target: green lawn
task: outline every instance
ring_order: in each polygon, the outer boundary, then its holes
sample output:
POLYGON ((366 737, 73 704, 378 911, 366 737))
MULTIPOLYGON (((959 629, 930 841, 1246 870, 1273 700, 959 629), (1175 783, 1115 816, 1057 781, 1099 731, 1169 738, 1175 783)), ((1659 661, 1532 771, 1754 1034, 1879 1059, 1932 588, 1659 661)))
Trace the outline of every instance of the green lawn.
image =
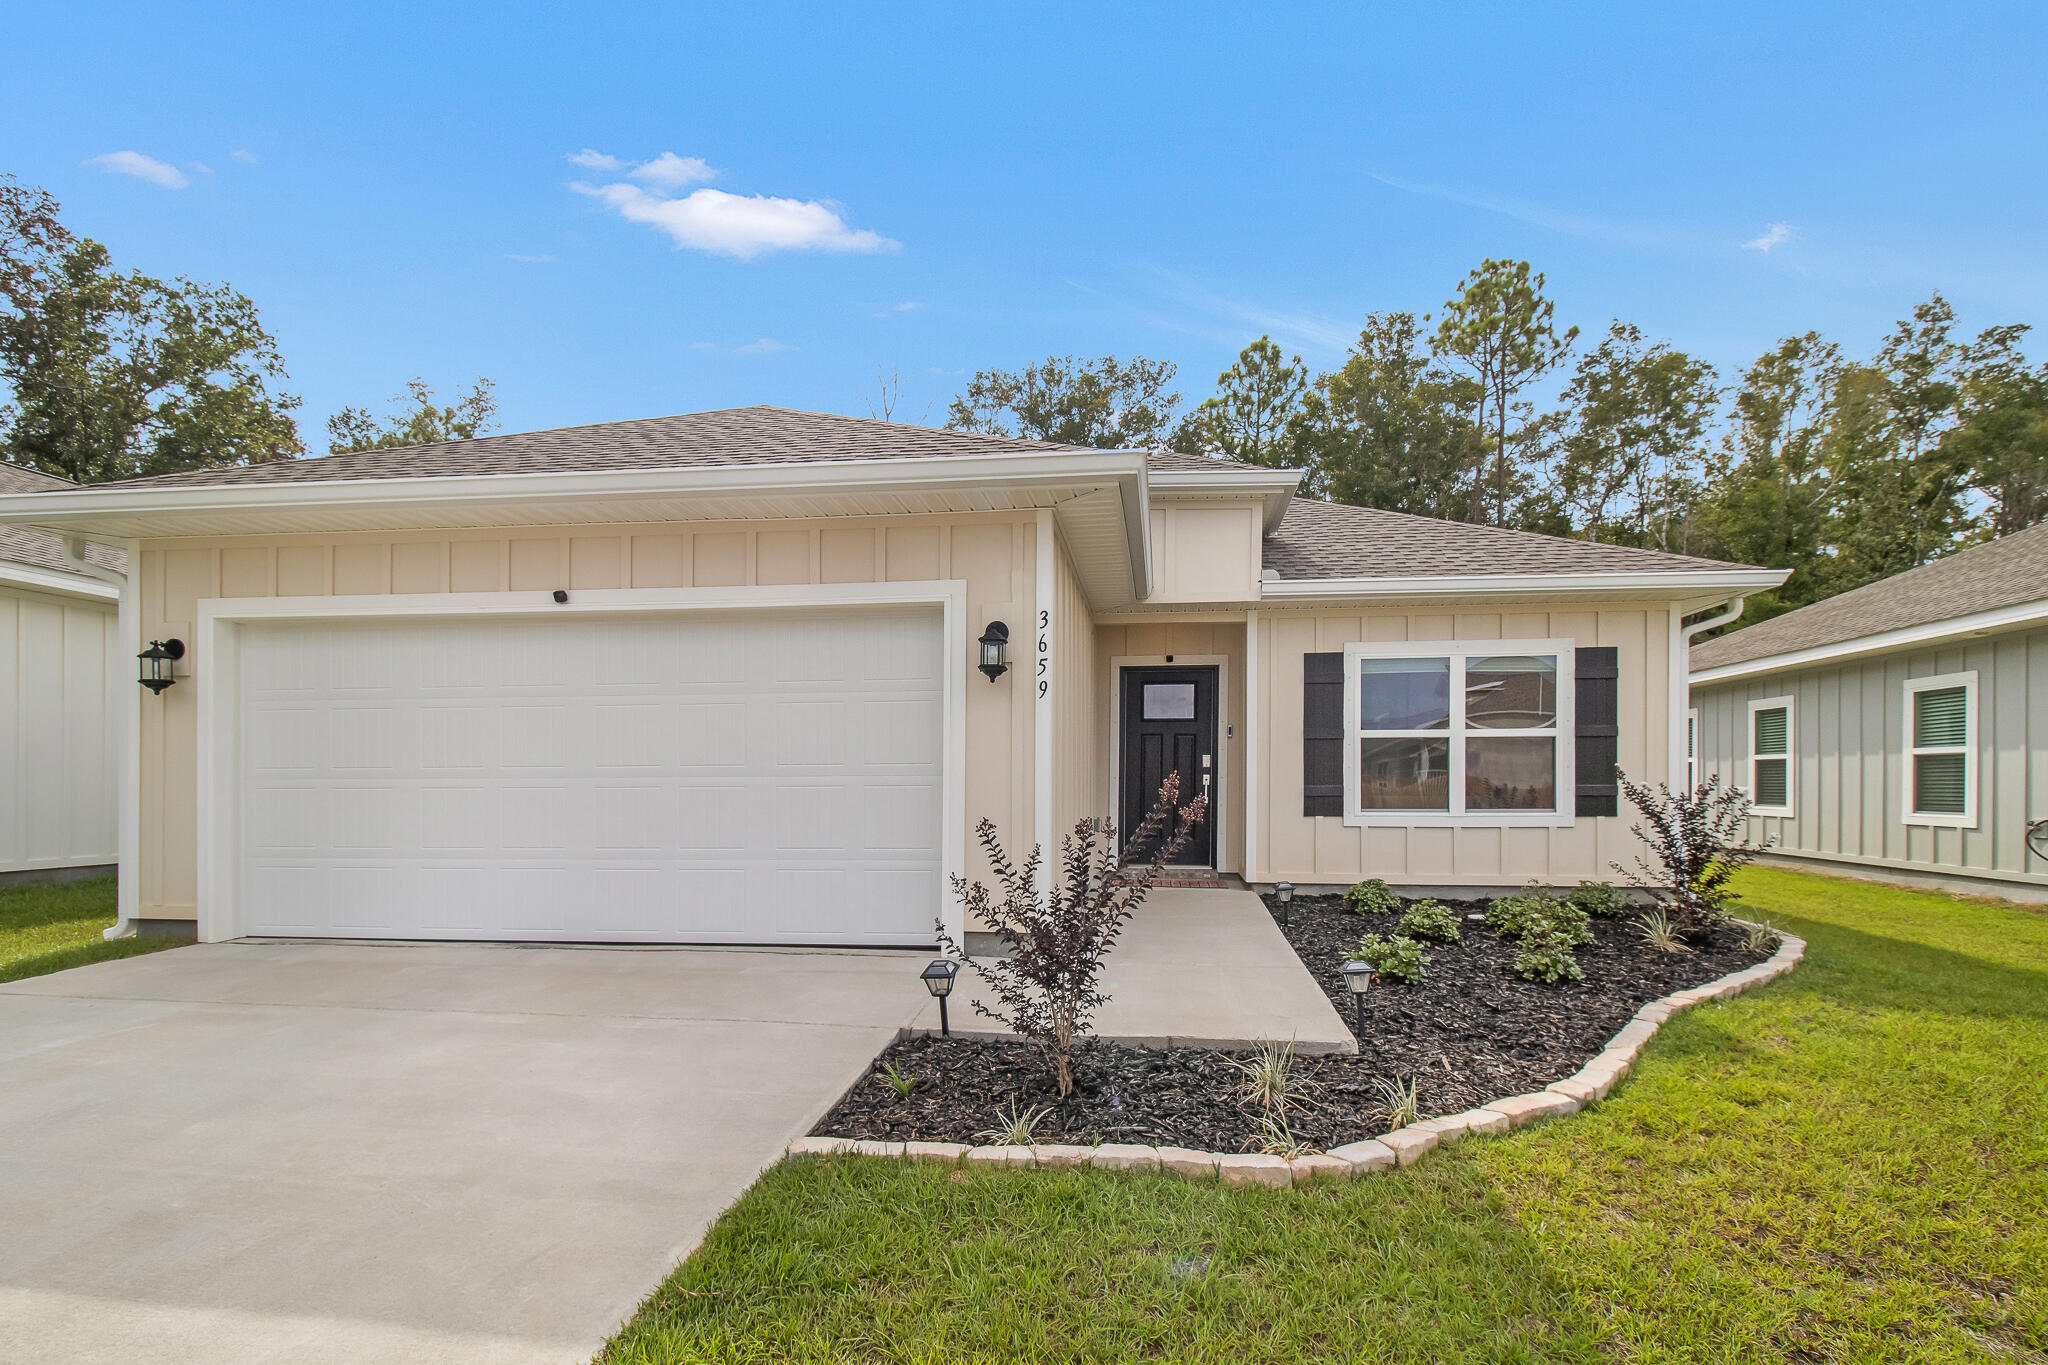
POLYGON ((1063 1171, 973 1172, 858 1158, 789 1161, 763 1177, 604 1351, 603 1362, 823 1360, 954 1361, 2048 1361, 2048 915, 2025 909, 1755 868, 1741 882, 1748 908, 1809 939, 1805 964, 1779 983, 1681 1015, 1652 1042, 1635 1074, 1591 1112, 1498 1139, 1468 1139, 1402 1172, 1298 1191, 1231 1190, 1164 1177, 1063 1171))
POLYGON ((0 887, 0 983, 102 961, 128 957, 178 946, 190 939, 133 937, 109 942, 99 937, 116 919, 114 878, 104 878, 62 883, 40 883, 0 887))

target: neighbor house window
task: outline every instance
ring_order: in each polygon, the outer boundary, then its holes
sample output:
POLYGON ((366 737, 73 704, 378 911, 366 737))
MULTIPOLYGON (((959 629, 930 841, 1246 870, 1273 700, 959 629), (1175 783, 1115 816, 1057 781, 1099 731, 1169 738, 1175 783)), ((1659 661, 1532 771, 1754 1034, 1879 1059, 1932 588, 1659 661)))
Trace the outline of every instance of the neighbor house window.
POLYGON ((1347 821, 1354 824, 1569 824, 1571 734, 1573 642, 1547 640, 1425 644, 1357 644, 1346 647, 1346 712, 1349 728, 1346 769, 1347 821))
POLYGON ((1792 755, 1793 698, 1779 697, 1753 701, 1748 704, 1750 743, 1750 793, 1753 811, 1764 814, 1789 815, 1793 810, 1794 782, 1792 755))
POLYGON ((1686 731, 1686 781, 1688 790, 1695 790, 1699 784, 1699 762, 1698 758, 1699 738, 1699 709, 1693 708, 1687 712, 1686 731))
POLYGON ((1908 823, 1974 828, 1976 824, 1975 698, 1977 675, 1973 672, 1906 680, 1905 713, 1907 736, 1904 806, 1908 823))

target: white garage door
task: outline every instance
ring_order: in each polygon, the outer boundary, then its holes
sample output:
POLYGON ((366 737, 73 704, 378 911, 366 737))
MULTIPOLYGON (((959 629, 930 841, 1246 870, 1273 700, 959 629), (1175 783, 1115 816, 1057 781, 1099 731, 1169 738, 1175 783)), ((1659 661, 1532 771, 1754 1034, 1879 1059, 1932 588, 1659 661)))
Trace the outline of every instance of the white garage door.
POLYGON ((247 625, 241 643, 238 845, 243 931, 254 935, 594 941, 930 944, 939 908, 943 652, 937 611, 896 611, 384 623, 247 625))

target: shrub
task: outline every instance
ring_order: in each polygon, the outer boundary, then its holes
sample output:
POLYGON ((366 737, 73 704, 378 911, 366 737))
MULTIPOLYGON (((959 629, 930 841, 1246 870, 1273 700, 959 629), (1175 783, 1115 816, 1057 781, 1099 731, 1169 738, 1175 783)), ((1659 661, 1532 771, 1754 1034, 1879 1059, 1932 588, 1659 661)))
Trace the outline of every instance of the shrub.
POLYGON ((1534 926, 1519 939, 1513 963, 1514 970, 1524 978, 1553 984, 1563 979, 1584 980, 1584 973, 1573 952, 1578 940, 1567 926, 1553 922, 1545 922, 1534 926))
POLYGON ((1524 893, 1498 898, 1486 910, 1487 923, 1501 936, 1518 945, 1512 968, 1524 978, 1552 983, 1565 979, 1584 980, 1584 974, 1572 952, 1577 946, 1594 942, 1587 911, 1577 902, 1548 895, 1532 884, 1524 893))
POLYGON ((1399 901, 1385 881, 1375 878, 1362 881, 1350 887, 1345 896, 1347 907, 1352 913, 1390 913, 1399 909, 1399 901))
MULTIPOLYGON (((1726 919, 1726 906, 1738 897, 1726 885, 1733 873, 1770 847, 1769 839, 1757 847, 1746 843, 1750 799, 1737 788, 1723 787, 1718 773, 1690 791, 1673 792, 1666 783, 1653 789, 1632 781, 1624 773, 1619 775, 1620 788, 1644 819, 1632 832, 1650 847, 1648 855, 1636 858, 1636 871, 1680 935, 1693 935, 1726 919)), ((1629 871, 1616 862, 1613 869, 1626 875, 1629 871)))
POLYGON ((1485 922, 1500 936, 1513 939, 1522 937, 1532 924, 1549 919, 1552 899, 1532 886, 1524 892, 1496 898, 1485 911, 1485 922))
POLYGON ((1377 934, 1367 934, 1358 946, 1358 956, 1371 964, 1380 976, 1410 984, 1418 984, 1426 978, 1426 965, 1432 960, 1417 940, 1403 935, 1384 937, 1377 934))
POLYGON ((1073 1045, 1107 997, 1095 985, 1106 954, 1167 863, 1183 847, 1207 811, 1205 796, 1179 807, 1178 774, 1163 782, 1155 805, 1131 837, 1130 847, 1151 850, 1151 861, 1133 866, 1120 857, 1113 822, 1085 817, 1061 840, 1060 879, 1041 908, 1036 890, 1042 850, 1036 846, 1020 869, 1010 861, 989 818, 977 824, 977 836, 998 884, 999 893, 955 875, 951 883, 970 919, 986 924, 1009 950, 1000 958, 982 960, 966 957, 939 922, 937 937, 944 948, 964 961, 983 981, 996 1005, 973 1002, 976 1012, 1001 1023, 1039 1048, 1062 1100, 1073 1091, 1073 1045))
POLYGON ((1399 931, 1408 937, 1441 942, 1458 942, 1461 937, 1459 919, 1453 912, 1434 899, 1422 899, 1411 904, 1403 915, 1398 925, 1399 931))
POLYGON ((1607 918, 1620 917, 1627 905, 1628 897, 1612 884, 1605 882, 1582 881, 1567 896, 1568 900, 1592 917, 1607 918))

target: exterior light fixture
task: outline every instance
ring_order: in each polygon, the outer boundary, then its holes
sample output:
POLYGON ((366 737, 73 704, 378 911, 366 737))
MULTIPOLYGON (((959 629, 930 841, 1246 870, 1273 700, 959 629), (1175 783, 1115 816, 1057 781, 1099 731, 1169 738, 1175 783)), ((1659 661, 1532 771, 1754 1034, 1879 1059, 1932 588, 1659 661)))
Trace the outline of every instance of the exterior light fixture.
POLYGON ((950 1032, 946 1000, 953 987, 960 965, 957 960, 942 958, 931 961, 920 975, 930 995, 939 1001, 942 1036, 948 1036, 950 1032))
POLYGON ((1010 633, 1006 624, 1000 621, 991 621, 979 640, 980 650, 979 670, 993 682, 1008 670, 1007 651, 1010 633))
POLYGON ((1362 1038, 1363 1030, 1363 1002, 1372 980, 1373 970, 1372 964, 1361 959, 1352 959, 1343 963, 1340 969, 1350 990, 1353 1002, 1353 1033, 1362 1038))
POLYGON ((137 656, 141 665, 139 681, 142 686, 159 695, 175 683, 172 664, 184 656, 186 649, 182 640, 173 638, 168 640, 150 642, 149 646, 137 656))
POLYGON ((1290 910, 1295 888, 1291 882, 1282 881, 1275 884, 1275 897, 1279 907, 1281 925, 1286 926, 1290 923, 1290 910))

